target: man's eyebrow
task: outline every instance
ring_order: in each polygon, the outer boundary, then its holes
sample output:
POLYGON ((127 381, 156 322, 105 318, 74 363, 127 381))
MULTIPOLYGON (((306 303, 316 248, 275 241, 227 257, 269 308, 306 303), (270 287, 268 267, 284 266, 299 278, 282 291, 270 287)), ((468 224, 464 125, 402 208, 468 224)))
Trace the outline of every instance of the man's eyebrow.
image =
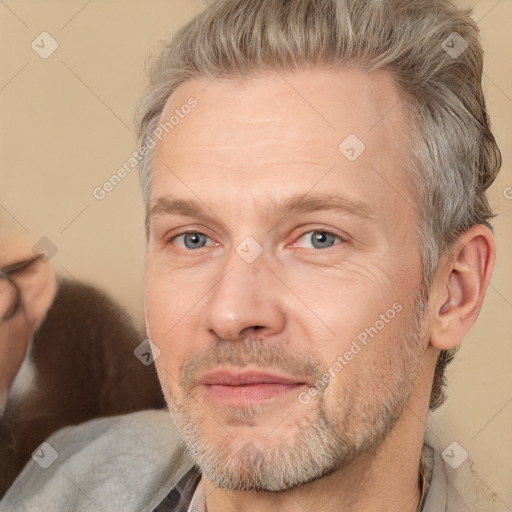
POLYGON ((308 213, 320 211, 334 211, 358 216, 366 219, 370 219, 374 217, 375 213, 371 207, 365 203, 358 200, 342 196, 335 195, 328 193, 310 193, 308 194, 299 194, 293 195, 278 203, 272 203, 274 212, 279 213, 308 213))
MULTIPOLYGON (((368 205, 360 201, 346 197, 325 193, 311 193, 309 194, 296 194, 279 201, 271 200, 269 204, 268 211, 274 214, 303 213, 309 213, 323 211, 334 211, 353 215, 370 220, 375 218, 375 211, 368 205)), ((212 215, 207 212, 208 208, 200 205, 196 202, 192 200, 177 199, 170 196, 159 197, 150 209, 150 217, 166 215, 179 215, 199 218, 206 220, 211 219, 212 215)))

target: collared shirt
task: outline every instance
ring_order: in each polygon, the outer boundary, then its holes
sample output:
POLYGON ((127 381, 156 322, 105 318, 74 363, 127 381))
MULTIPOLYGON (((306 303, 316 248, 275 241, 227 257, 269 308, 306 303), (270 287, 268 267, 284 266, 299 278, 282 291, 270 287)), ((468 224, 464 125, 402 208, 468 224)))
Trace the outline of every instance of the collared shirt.
MULTIPOLYGON (((204 512, 204 498, 200 484, 201 475, 194 463, 168 411, 143 411, 136 413, 93 420, 77 426, 64 428, 51 436, 44 446, 44 458, 40 461, 36 456, 31 460, 0 502, 0 512, 123 512, 197 512, 204 512)), ((467 460, 453 468, 449 459, 445 462, 438 451, 425 444, 420 461, 419 475, 422 492, 419 512, 473 512, 477 510, 494 510, 492 494, 477 476, 467 460)))
POLYGON ((194 494, 189 508, 187 512, 206 512, 205 497, 204 489, 201 481, 199 483, 194 494))

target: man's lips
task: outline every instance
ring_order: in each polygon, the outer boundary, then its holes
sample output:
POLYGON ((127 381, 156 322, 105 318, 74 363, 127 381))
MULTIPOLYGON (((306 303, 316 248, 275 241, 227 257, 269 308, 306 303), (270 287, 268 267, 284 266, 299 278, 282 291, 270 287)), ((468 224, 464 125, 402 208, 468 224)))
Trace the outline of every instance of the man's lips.
POLYGON ((203 386, 210 400, 221 403, 225 405, 240 406, 248 405, 251 402, 258 402, 282 395, 293 390, 297 390, 303 386, 307 386, 305 379, 298 379, 262 371, 251 371, 237 372, 230 370, 216 370, 204 374, 199 380, 199 384, 203 386))
POLYGON ((228 370, 217 370, 206 373, 199 379, 199 383, 205 385, 245 386, 249 385, 268 384, 281 384, 290 385, 305 384, 305 381, 278 375, 267 372, 254 371, 236 372, 228 370))

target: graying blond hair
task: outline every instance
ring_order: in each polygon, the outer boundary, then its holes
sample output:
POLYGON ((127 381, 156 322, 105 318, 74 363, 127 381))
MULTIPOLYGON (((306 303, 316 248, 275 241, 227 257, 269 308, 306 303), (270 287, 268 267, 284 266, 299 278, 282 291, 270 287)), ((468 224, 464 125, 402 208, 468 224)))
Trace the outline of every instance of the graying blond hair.
MULTIPOLYGON (((140 101, 136 114, 136 126, 140 147, 145 146, 152 137, 168 98, 178 86, 191 79, 225 77, 250 77, 273 71, 288 71, 318 66, 336 69, 356 66, 368 72, 381 69, 390 71, 403 97, 402 102, 410 122, 411 146, 407 151, 407 183, 419 215, 420 249, 424 280, 422 294, 428 296, 440 256, 448 250, 456 237, 474 224, 486 224, 494 216, 485 194, 501 167, 501 155, 491 130, 481 84, 483 59, 478 27, 470 17, 471 10, 459 10, 446 0, 219 0, 182 28, 171 41, 163 41, 159 51, 148 67, 150 86, 140 101), (449 51, 450 47, 465 50, 459 55, 449 51)), ((456 348, 441 351, 437 363, 429 407, 434 410, 444 402, 445 369, 455 354, 456 348)), ((149 217, 152 150, 140 161, 139 177, 146 208, 146 236, 149 236, 149 217)))

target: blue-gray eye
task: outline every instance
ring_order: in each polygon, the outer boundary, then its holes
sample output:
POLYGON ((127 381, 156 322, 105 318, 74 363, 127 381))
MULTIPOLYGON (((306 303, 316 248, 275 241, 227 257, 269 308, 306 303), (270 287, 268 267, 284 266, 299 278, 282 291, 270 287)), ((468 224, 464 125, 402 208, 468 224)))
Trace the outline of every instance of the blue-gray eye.
POLYGON ((184 233, 174 238, 175 244, 180 238, 183 239, 184 248, 192 250, 205 247, 208 238, 205 234, 194 232, 190 232, 188 233, 184 233))
POLYGON ((328 248, 334 245, 337 240, 341 241, 341 238, 327 231, 318 231, 310 231, 301 236, 297 242, 297 245, 301 239, 309 240, 311 242, 311 246, 307 248, 319 249, 323 249, 328 248))

